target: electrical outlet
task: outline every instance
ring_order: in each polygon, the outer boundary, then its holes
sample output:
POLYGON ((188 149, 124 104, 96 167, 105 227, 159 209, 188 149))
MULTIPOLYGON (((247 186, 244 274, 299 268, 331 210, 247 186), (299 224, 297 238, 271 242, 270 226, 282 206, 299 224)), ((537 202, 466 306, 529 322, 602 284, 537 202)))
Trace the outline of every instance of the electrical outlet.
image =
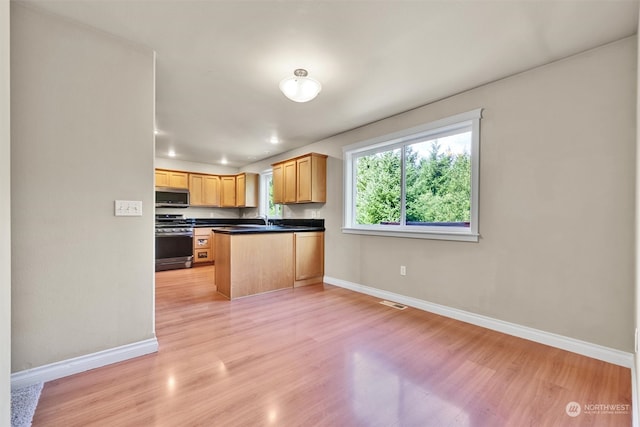
POLYGON ((133 201, 119 200, 115 200, 115 216, 142 216, 142 201, 133 201))
POLYGON ((400 267, 400 275, 405 276, 406 276, 406 266, 402 265, 400 267))

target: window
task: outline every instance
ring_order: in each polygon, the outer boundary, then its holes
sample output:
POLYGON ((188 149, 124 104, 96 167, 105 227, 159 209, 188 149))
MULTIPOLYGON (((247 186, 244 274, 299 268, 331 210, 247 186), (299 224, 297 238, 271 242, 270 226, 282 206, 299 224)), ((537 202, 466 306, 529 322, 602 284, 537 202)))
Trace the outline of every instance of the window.
POLYGON ((345 181, 345 207, 343 232, 350 233, 473 241, 478 241, 479 128, 482 110, 478 109, 411 129, 344 147, 345 181))
POLYGON ((260 181, 261 193, 260 214, 269 218, 282 218, 282 206, 273 203, 273 175, 271 169, 262 173, 260 181))

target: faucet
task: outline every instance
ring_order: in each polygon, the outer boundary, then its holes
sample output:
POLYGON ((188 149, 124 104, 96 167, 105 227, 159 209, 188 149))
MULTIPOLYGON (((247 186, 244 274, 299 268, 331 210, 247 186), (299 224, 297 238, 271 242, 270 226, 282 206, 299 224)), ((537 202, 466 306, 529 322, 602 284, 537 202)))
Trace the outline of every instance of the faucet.
POLYGON ((268 219, 267 215, 258 215, 257 218, 263 220, 265 226, 269 225, 268 223, 268 219))

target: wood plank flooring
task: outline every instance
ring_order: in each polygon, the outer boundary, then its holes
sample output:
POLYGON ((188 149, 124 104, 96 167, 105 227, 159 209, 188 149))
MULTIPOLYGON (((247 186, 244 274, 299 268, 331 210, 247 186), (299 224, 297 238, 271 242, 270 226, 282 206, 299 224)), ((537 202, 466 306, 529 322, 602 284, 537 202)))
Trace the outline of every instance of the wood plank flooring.
POLYGON ((54 381, 45 384, 32 426, 460 426, 631 426, 631 407, 622 414, 603 413, 602 407, 584 405, 631 405, 630 370, 410 308, 400 311, 380 304, 378 299, 328 285, 314 285, 228 301, 216 294, 212 285, 214 266, 156 273, 157 329, 160 352, 54 381), (582 412, 574 418, 566 414, 566 405, 573 400, 581 405, 582 412))

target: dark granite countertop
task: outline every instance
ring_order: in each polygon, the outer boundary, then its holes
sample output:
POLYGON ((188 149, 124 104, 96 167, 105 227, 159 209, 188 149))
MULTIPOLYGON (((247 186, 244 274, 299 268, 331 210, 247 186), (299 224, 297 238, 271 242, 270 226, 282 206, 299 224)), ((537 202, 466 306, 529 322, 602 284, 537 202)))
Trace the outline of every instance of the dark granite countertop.
POLYGON ((296 226, 283 225, 233 225, 229 226, 217 226, 211 227, 215 233, 232 234, 257 234, 272 233, 312 232, 325 231, 325 227, 296 226))
POLYGON ((263 219, 257 218, 207 219, 209 218, 200 219, 196 218, 194 226, 212 228, 216 233, 233 234, 247 234, 295 232, 310 232, 325 231, 324 224, 324 219, 275 219, 269 220, 269 225, 265 225, 263 219))

